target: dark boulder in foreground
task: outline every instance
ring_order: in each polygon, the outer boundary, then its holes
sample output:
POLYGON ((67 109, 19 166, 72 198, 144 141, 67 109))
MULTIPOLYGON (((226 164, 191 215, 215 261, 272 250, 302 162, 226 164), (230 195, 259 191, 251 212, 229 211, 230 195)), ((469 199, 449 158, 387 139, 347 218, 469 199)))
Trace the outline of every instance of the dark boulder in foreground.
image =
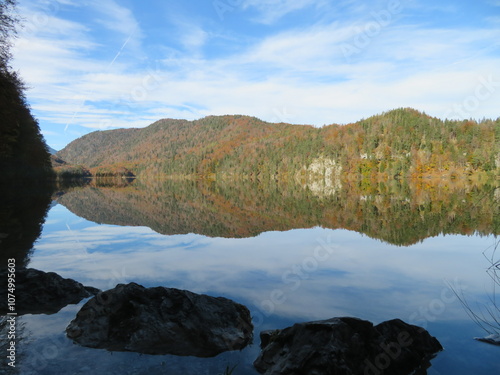
POLYGON ((343 375, 403 375, 412 373, 425 374, 430 359, 443 348, 438 341, 422 328, 407 324, 400 320, 391 320, 375 326, 370 322, 354 318, 334 318, 328 320, 299 323, 283 330, 265 331, 261 333, 261 354, 253 364, 259 372, 268 375, 288 375, 297 374, 320 375, 330 374, 343 375))
POLYGON ((130 351, 148 354, 170 354, 186 356, 211 357, 225 351, 242 349, 252 340, 253 330, 249 310, 244 306, 222 297, 217 298, 176 289, 162 287, 146 288, 134 283, 120 284, 113 289, 100 293, 86 303, 66 329, 67 336, 82 346, 105 349, 113 351, 130 351))
POLYGON ((46 272, 34 269, 24 269, 16 269, 15 273, 9 273, 5 270, 0 272, 0 299, 2 302, 0 309, 0 314, 4 315, 9 312, 14 312, 18 315, 31 314, 52 314, 56 313, 69 304, 74 304, 79 303, 82 299, 90 297, 96 294, 98 290, 91 287, 86 287, 74 280, 70 279, 66 279, 53 272, 46 272), (15 304, 12 311, 9 309, 8 300, 9 293, 14 296, 15 304), (9 288, 9 278, 15 282, 11 285, 15 289, 9 288))

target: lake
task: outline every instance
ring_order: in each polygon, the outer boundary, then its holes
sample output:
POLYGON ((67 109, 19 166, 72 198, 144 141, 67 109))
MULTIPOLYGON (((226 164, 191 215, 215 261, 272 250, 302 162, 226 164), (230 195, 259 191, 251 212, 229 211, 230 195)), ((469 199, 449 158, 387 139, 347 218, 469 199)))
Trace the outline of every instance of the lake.
POLYGON ((3 241, 8 257, 18 248, 17 263, 79 281, 83 284, 105 290, 122 283, 135 282, 147 287, 164 286, 231 299, 248 307, 251 312, 255 329, 253 343, 241 351, 227 352, 212 358, 202 358, 117 352, 81 347, 66 337, 65 329, 86 300, 76 305, 69 305, 54 315, 25 315, 18 318, 18 354, 15 374, 218 374, 235 366, 234 374, 258 374, 252 365, 260 350, 259 331, 287 327, 294 323, 343 316, 354 316, 377 323, 395 318, 424 327, 441 342, 445 350, 433 359, 427 374, 500 374, 499 347, 476 341, 473 337, 483 337, 488 334, 471 320, 456 292, 477 312, 484 313, 498 295, 494 280, 487 271, 492 261, 498 261, 500 189, 493 187, 469 187, 440 184, 433 186, 410 186, 399 183, 329 188, 308 186, 290 187, 255 184, 247 181, 231 184, 203 183, 196 181, 133 181, 121 184, 94 182, 88 186, 59 189, 48 197, 24 196, 4 209, 5 220, 0 232, 19 233, 20 228, 27 228, 23 245, 3 241))

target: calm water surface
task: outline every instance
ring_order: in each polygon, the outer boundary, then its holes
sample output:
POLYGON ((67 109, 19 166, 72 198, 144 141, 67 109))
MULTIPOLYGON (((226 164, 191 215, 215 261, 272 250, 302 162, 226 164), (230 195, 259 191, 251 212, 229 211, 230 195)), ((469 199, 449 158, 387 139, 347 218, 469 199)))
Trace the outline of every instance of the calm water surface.
POLYGON ((135 282, 148 287, 157 286, 173 287, 214 296, 223 296, 245 305, 251 310, 255 327, 253 344, 241 351, 224 353, 214 358, 205 358, 144 355, 85 348, 71 342, 65 335, 65 329, 86 300, 77 305, 70 305, 54 315, 26 315, 18 318, 19 352, 17 374, 222 374, 225 368, 237 365, 234 374, 257 374, 252 365, 259 352, 259 332, 266 329, 284 328, 298 322, 344 316, 354 316, 377 323, 396 317, 424 327, 441 342, 445 350, 434 359, 427 374, 500 374, 499 348, 473 340, 477 336, 486 336, 485 332, 471 321, 452 289, 462 293, 476 310, 491 304, 490 297, 494 296, 493 282, 486 272, 490 264, 484 255, 491 255, 499 239, 492 235, 438 235, 409 246, 398 246, 345 229, 326 229, 321 227, 264 232, 254 237, 242 238, 209 237, 193 233, 173 235, 160 234, 145 226, 99 224, 79 217, 61 204, 56 204, 49 211, 39 240, 35 244, 27 267, 53 272, 103 290, 115 287, 119 283, 135 282))

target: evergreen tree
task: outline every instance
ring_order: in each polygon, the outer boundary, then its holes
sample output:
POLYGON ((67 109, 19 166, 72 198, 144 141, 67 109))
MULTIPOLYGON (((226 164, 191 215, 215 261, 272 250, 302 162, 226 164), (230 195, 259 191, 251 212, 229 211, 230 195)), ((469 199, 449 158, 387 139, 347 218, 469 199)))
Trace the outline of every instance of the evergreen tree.
POLYGON ((19 20, 15 15, 16 0, 0 0, 0 122, 0 169, 4 177, 43 177, 52 175, 52 171, 49 152, 40 131, 38 123, 31 113, 24 94, 25 87, 18 75, 9 65, 11 57, 10 49, 12 40, 16 35, 16 30, 19 20))

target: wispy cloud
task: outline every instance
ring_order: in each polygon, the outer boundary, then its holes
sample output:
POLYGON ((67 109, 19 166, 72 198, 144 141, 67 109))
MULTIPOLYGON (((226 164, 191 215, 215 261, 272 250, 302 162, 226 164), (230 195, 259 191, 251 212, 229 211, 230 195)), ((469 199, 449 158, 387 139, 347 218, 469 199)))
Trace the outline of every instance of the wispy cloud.
POLYGON ((309 0, 297 0, 293 1, 283 0, 244 0, 242 5, 244 9, 254 8, 258 11, 259 15, 254 21, 265 24, 272 24, 287 14, 312 6, 317 7, 324 5, 325 1, 309 0))
POLYGON ((169 22, 176 28, 174 33, 176 42, 182 47, 177 52, 183 53, 193 58, 198 58, 202 55, 200 50, 210 38, 210 33, 204 29, 201 25, 194 21, 180 16, 172 15, 169 18, 169 22))
MULTIPOLYGON (((136 282, 148 286, 162 286, 182 288, 197 292, 228 296, 270 316, 323 319, 338 315, 367 315, 366 304, 376 309, 370 312, 377 320, 396 310, 405 319, 440 295, 446 286, 442 279, 453 281, 458 276, 470 295, 484 294, 483 257, 470 251, 470 247, 488 247, 492 238, 453 236, 431 238, 405 250, 344 230, 311 229, 264 233, 255 238, 237 239, 209 238, 195 234, 163 236, 143 227, 126 227, 99 225, 85 221, 70 226, 71 230, 61 229, 60 222, 72 222, 77 218, 66 211, 61 205, 57 211, 51 211, 41 239, 36 245, 30 267, 56 272, 62 275, 102 289, 113 288, 117 283, 136 282), (264 304, 275 290, 281 290, 285 298, 283 302, 272 305, 273 312, 264 304), (327 244, 330 256, 315 257, 315 249, 321 243, 327 244), (451 258, 455 261, 454 267, 449 267, 451 258), (318 298, 318 296, 335 296, 331 298, 318 298), (409 263, 413 267, 402 267, 409 263)), ((447 320, 466 316, 460 304, 447 305, 447 320)))
POLYGON ((135 33, 140 33, 140 26, 130 9, 118 4, 114 0, 102 1, 95 0, 91 2, 91 5, 101 17, 96 20, 110 30, 114 31, 126 36, 135 33))
MULTIPOLYGON (((348 123, 399 106, 412 106, 436 116, 443 116, 449 108, 473 95, 479 78, 491 76, 494 82, 500 81, 500 58, 499 53, 500 27, 495 23, 439 25, 421 17, 425 12, 421 2, 405 1, 396 11, 383 1, 368 5, 346 0, 334 4, 304 0, 294 2, 282 1, 278 2, 250 0, 240 3, 241 9, 259 13, 266 22, 277 24, 296 11, 312 11, 321 15, 310 22, 296 17, 281 27, 260 28, 258 37, 242 28, 235 33, 224 25, 232 21, 228 14, 224 23, 199 16, 191 17, 171 11, 157 19, 164 24, 139 23, 139 18, 151 21, 153 16, 141 14, 113 1, 102 5, 94 0, 73 5, 61 4, 58 10, 47 15, 52 27, 27 28, 17 42, 15 64, 31 88, 27 94, 37 117, 42 120, 42 128, 52 133, 66 129, 66 140, 92 129, 145 126, 161 117, 193 119, 212 114, 250 114, 269 121, 276 120, 276 111, 288 113, 286 121, 321 125, 335 122, 348 123), (88 15, 80 20, 71 16, 84 10, 88 15), (168 31, 157 35, 165 24, 168 31), (411 18, 412 12, 419 12, 419 17, 411 18)), ((497 104, 500 92, 496 87, 491 96, 470 113, 471 117, 498 117, 497 104)), ((23 11, 29 20, 40 11, 31 0, 23 0, 23 11)), ((230 13, 248 28, 256 27, 246 12, 230 13)))

